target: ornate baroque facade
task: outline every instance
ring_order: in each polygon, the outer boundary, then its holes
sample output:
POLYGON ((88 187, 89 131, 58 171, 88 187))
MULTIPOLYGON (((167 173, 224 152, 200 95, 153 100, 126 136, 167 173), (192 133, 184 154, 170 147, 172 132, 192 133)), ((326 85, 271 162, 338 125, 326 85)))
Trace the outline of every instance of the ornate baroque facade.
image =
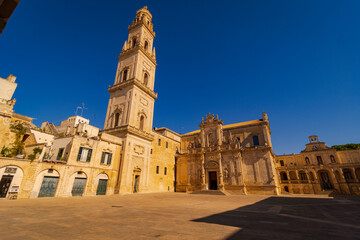
POLYGON ((279 189, 277 188, 278 184, 275 174, 275 164, 271 141, 269 123, 267 115, 263 112, 263 118, 258 120, 227 125, 223 125, 223 121, 213 115, 210 114, 199 124, 200 130, 183 135, 181 141, 181 145, 182 153, 177 155, 177 191, 212 190, 225 190, 235 193, 245 193, 277 194, 279 189))

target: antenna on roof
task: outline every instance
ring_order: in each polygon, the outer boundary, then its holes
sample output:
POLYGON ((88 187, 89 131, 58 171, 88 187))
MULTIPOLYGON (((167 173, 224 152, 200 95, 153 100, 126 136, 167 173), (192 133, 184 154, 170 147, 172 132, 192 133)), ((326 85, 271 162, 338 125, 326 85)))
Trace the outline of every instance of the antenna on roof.
POLYGON ((80 114, 81 118, 83 114, 83 110, 88 108, 85 108, 85 104, 83 103, 82 102, 81 112, 81 116, 80 114))
POLYGON ((77 116, 78 109, 80 109, 82 108, 78 106, 76 109, 75 114, 77 116))

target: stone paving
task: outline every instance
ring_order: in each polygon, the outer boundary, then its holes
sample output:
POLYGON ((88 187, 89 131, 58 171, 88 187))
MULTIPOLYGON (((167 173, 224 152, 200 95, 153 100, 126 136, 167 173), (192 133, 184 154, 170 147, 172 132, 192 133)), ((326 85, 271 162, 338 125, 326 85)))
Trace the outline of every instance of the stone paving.
POLYGON ((275 196, 243 195, 220 196, 216 195, 200 195, 180 193, 163 193, 159 194, 142 194, 88 197, 59 198, 12 200, 0 200, 0 239, 360 239, 360 201, 351 199, 333 199, 322 196, 296 195, 280 197, 275 196))

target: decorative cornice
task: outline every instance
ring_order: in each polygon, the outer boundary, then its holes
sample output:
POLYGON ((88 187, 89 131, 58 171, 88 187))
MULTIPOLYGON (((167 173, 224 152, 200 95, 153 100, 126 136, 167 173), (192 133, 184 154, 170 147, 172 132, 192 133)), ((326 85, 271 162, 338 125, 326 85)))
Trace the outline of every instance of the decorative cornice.
POLYGON ((145 131, 143 131, 133 126, 127 125, 122 126, 113 128, 105 129, 104 128, 103 132, 116 136, 121 134, 125 135, 128 134, 132 134, 150 141, 153 141, 155 136, 152 134, 145 131))
POLYGON ((129 57, 127 56, 138 51, 140 51, 146 56, 147 56, 150 61, 156 66, 157 66, 156 60, 155 56, 151 55, 148 51, 146 51, 142 45, 137 45, 134 47, 132 47, 126 50, 123 50, 118 57, 119 60, 123 59, 121 58, 129 57))
POLYGON ((130 86, 134 85, 138 87, 154 99, 158 98, 157 97, 157 93, 156 93, 149 88, 147 87, 141 82, 135 78, 132 78, 124 82, 119 83, 109 87, 108 91, 111 93, 115 91, 123 89, 129 86, 130 86))

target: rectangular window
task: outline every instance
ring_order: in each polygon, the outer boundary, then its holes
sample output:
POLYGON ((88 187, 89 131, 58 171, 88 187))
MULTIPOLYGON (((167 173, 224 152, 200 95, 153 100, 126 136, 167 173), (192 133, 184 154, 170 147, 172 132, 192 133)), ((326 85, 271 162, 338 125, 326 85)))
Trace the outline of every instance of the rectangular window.
POLYGON ((158 145, 161 146, 161 139, 158 139, 158 145))
POLYGON ((284 161, 282 160, 280 160, 280 165, 283 166, 284 166, 284 161))
POLYGON ((150 154, 154 153, 153 152, 153 149, 150 149, 150 154))
POLYGON ((92 149, 88 148, 80 147, 79 150, 77 158, 77 161, 86 162, 90 162, 91 157, 92 153, 92 149))
POLYGON ((319 164, 323 164, 323 162, 321 156, 317 156, 318 165, 319 164))
POLYGON ((101 163, 101 164, 105 164, 110 165, 111 163, 112 157, 112 153, 104 152, 102 152, 101 163))
POLYGON ((166 142, 166 148, 168 148, 168 142, 166 142))
POLYGON ((159 166, 156 166, 156 174, 159 174, 159 166))
POLYGON ((259 138, 256 134, 254 137, 253 135, 253 146, 259 146, 260 145, 259 142, 259 138))
POLYGON ((164 170, 164 175, 167 175, 167 167, 165 167, 164 170))
POLYGON ((64 150, 64 148, 59 148, 58 154, 56 160, 60 160, 62 158, 64 150))

